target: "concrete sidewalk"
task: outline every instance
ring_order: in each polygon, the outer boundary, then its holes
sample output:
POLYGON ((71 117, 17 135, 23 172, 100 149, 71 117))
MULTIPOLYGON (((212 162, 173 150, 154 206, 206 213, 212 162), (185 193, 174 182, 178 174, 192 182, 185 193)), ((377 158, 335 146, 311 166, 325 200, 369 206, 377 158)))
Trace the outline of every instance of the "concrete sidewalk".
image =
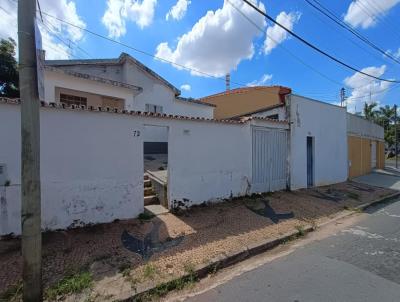
MULTIPOLYGON (((343 227, 335 226, 334 232, 327 234, 327 238, 321 239, 317 237, 309 244, 278 257, 274 261, 266 262, 231 279, 226 282, 219 282, 217 275, 211 282, 209 286, 198 291, 195 288, 186 301, 196 302, 207 301, 304 301, 314 301, 389 302, 400 301, 400 267, 399 250, 400 231, 398 224, 400 213, 400 201, 398 197, 390 204, 381 204, 367 208, 365 213, 358 215, 356 219, 345 222, 343 227), (211 284, 221 284, 216 287, 211 284)), ((365 181, 369 184, 384 185, 391 188, 400 186, 400 177, 380 172, 359 178, 356 181, 365 181)))
MULTIPOLYGON (((341 213, 346 209, 350 211, 358 206, 389 195, 396 191, 353 182, 348 182, 334 185, 290 192, 279 192, 231 200, 221 203, 194 207, 177 215, 169 213, 146 220, 134 219, 61 232, 44 233, 43 250, 44 280, 46 287, 54 287, 67 274, 84 270, 88 270, 93 278, 93 287, 80 295, 70 297, 71 301, 85 300, 90 297, 96 297, 96 301, 110 301, 132 297, 138 292, 192 272, 197 266, 206 266, 217 259, 224 259, 244 249, 248 250, 284 237, 288 234, 303 233, 307 227, 322 223, 341 213)), ((0 267, 7 269, 0 270, 0 292, 17 283, 21 277, 22 260, 20 256, 19 239, 1 240, 0 251, 0 267)))

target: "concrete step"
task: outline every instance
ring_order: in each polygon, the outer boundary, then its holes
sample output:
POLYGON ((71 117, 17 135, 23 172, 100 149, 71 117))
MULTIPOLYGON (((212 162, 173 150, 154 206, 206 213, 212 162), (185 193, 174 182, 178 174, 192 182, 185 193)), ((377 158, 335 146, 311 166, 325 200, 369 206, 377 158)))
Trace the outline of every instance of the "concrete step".
POLYGON ((159 204, 159 201, 156 195, 151 195, 149 196, 145 196, 144 199, 144 206, 150 205, 154 205, 159 204))
POLYGON ((148 213, 156 216, 168 213, 169 211, 169 210, 162 206, 158 204, 156 205, 151 205, 145 206, 144 211, 148 213))
POLYGON ((148 196, 153 195, 155 194, 152 187, 145 187, 144 190, 144 196, 148 196))
POLYGON ((145 180, 144 181, 144 186, 145 188, 153 186, 152 185, 151 180, 149 179, 145 180))

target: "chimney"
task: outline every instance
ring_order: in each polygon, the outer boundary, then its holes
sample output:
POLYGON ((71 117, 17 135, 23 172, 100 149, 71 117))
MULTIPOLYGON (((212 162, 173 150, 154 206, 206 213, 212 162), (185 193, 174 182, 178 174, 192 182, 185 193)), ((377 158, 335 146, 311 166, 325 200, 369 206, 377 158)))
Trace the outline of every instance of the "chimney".
POLYGON ((226 75, 226 91, 230 91, 230 73, 229 73, 227 74, 226 75))

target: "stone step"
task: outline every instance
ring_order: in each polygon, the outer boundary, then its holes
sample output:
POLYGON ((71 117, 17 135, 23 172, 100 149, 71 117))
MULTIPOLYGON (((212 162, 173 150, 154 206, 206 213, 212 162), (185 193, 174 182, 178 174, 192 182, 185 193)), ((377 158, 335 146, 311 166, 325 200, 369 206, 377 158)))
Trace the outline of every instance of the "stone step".
POLYGON ((144 196, 148 196, 153 195, 155 194, 152 187, 145 187, 144 190, 144 196))
POLYGON ((158 200, 157 196, 153 195, 148 195, 150 196, 145 196, 144 199, 144 206, 150 205, 159 204, 159 200, 158 200))
POLYGON ((144 181, 144 186, 145 188, 153 186, 152 185, 151 180, 149 179, 145 180, 144 181))

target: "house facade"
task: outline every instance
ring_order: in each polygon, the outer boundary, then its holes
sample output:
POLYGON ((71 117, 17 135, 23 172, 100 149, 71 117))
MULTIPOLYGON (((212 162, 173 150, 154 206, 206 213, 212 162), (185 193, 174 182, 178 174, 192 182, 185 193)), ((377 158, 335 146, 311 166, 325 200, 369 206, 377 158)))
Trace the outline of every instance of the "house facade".
POLYGON ((293 94, 286 94, 284 103, 272 105, 267 104, 264 108, 248 112, 244 111, 232 118, 238 120, 248 117, 264 117, 289 121, 290 127, 289 159, 290 163, 290 188, 295 189, 325 185, 344 181, 349 178, 353 178, 370 172, 375 168, 384 168, 384 132, 382 127, 361 117, 348 113, 345 108, 293 94))
POLYGON ((286 95, 291 93, 291 89, 286 87, 278 86, 258 86, 254 87, 247 87, 234 89, 201 98, 198 100, 217 106, 214 111, 214 118, 219 119, 227 119, 236 117, 245 113, 253 112, 271 106, 284 104, 286 95))
POLYGON ((122 110, 147 112, 209 118, 213 118, 214 105, 180 97, 180 90, 149 68, 126 53, 122 53, 118 58, 110 59, 64 60, 45 60, 45 102, 69 105, 100 107, 122 110))

